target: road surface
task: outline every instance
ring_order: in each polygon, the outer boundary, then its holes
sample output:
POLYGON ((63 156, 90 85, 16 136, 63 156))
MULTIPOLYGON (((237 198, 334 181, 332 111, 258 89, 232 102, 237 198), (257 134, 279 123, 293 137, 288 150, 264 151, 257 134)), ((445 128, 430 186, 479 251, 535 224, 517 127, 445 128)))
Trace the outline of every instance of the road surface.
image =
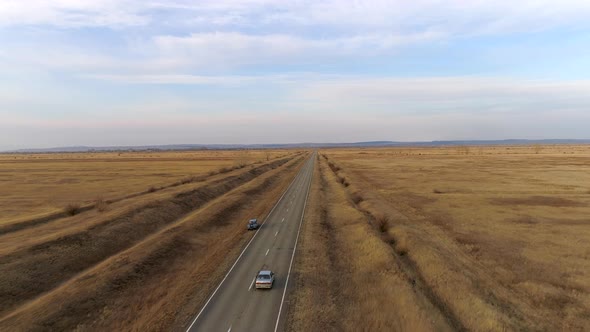
MULTIPOLYGON (((244 331, 284 331, 286 311, 288 303, 288 282, 294 283, 290 279, 295 251, 312 177, 316 153, 312 153, 295 178, 241 254, 199 313, 192 321, 187 331, 237 332, 244 331), (253 284, 257 271, 263 269, 270 269, 276 274, 273 288, 269 290, 256 290, 253 284)), ((243 220, 245 230, 247 220, 243 220)))

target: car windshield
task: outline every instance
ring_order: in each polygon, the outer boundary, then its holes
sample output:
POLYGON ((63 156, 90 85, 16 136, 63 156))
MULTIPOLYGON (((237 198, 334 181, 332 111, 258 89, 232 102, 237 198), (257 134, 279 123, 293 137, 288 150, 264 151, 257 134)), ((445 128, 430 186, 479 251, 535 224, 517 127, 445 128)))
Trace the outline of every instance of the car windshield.
POLYGON ((270 275, 263 274, 265 275, 259 275, 258 278, 261 279, 266 279, 266 280, 270 279, 270 275))

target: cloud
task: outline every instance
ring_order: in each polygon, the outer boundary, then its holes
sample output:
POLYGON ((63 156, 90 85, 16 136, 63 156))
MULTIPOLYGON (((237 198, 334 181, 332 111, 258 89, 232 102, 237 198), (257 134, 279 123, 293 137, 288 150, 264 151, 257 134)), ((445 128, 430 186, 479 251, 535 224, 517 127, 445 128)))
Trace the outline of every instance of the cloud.
POLYGON ((418 0, 409 2, 404 0, 376 0, 368 2, 349 0, 288 1, 252 0, 204 0, 199 2, 178 0, 162 1, 118 0, 89 0, 85 1, 65 0, 4 0, 0 9, 0 25, 51 25, 61 27, 93 27, 97 26, 114 27, 142 25, 165 25, 231 27, 274 26, 280 29, 287 27, 298 30, 310 27, 323 27, 336 32, 367 31, 390 32, 396 34, 415 30, 429 31, 435 29, 447 33, 465 34, 484 33, 500 33, 545 30, 559 26, 588 25, 590 2, 583 0, 566 0, 557 2, 550 0, 495 1, 439 0, 418 0))
POLYGON ((0 39, 2 29, 15 28, 4 37, 19 40, 10 45, 2 57, 19 63, 66 71, 83 71, 89 74, 115 72, 119 73, 170 74, 180 75, 200 71, 224 71, 255 66, 289 65, 306 66, 331 63, 341 60, 358 62, 377 56, 395 55, 410 46, 443 43, 476 36, 531 32, 560 28, 576 29, 590 26, 590 2, 584 0, 554 1, 545 0, 501 1, 442 1, 438 0, 396 1, 377 0, 368 2, 325 0, 318 1, 222 0, 185 1, 95 0, 82 1, 68 0, 3 0, 0 10, 0 39), (116 29, 116 33, 108 36, 118 43, 101 36, 104 44, 91 49, 76 40, 67 38, 68 31, 83 31, 85 27, 116 29), (34 26, 45 32, 53 29, 60 32, 57 36, 35 35, 22 35, 22 26, 34 26))
POLYGON ((318 38, 305 38, 282 34, 253 35, 236 32, 215 32, 213 33, 194 33, 187 37, 169 36, 158 36, 154 38, 154 43, 159 52, 159 56, 168 59, 184 59, 178 61, 197 66, 207 66, 236 67, 255 64, 274 64, 315 63, 329 59, 333 61, 338 58, 357 57, 368 57, 392 51, 400 46, 428 41, 439 37, 437 33, 433 32, 416 33, 403 35, 382 35, 376 34, 351 36, 339 38, 322 39, 318 38))
POLYGON ((343 77, 336 79, 320 80, 299 86, 294 92, 294 97, 326 110, 354 112, 360 110, 395 115, 417 113, 441 114, 458 113, 481 113, 488 112, 500 116, 509 112, 519 112, 533 117, 540 112, 548 112, 553 113, 568 110, 585 112, 590 104, 590 81, 533 80, 490 77, 442 77, 420 78, 348 78, 343 77))
POLYGON ((148 23, 149 18, 141 14, 143 7, 140 1, 94 0, 87 1, 65 0, 29 0, 25 1, 15 0, 3 0, 0 6, 0 26, 45 25, 65 28, 84 27, 96 27, 101 26, 114 27, 144 25, 148 23))
MULTIPOLYGON (((536 80, 522 77, 582 77, 588 63, 584 57, 585 33, 590 26, 590 2, 585 0, 555 1, 544 0, 500 1, 434 0, 317 1, 225 0, 143 0, 32 0, 28 1, 0 0, 0 127, 0 141, 37 143, 46 139, 37 130, 57 139, 74 127, 97 129, 93 142, 100 142, 99 131, 112 128, 113 137, 140 137, 148 143, 152 129, 165 138, 152 143, 202 142, 241 142, 251 132, 259 133, 258 142, 271 141, 334 141, 379 139, 501 138, 506 137, 579 137, 587 134, 590 81, 536 80), (125 133, 125 126, 134 129, 131 134, 125 133), (20 132, 9 127, 30 128, 20 132), (484 77, 484 73, 496 73, 495 77, 484 77), (165 139, 166 133, 178 140, 165 139), (204 124, 205 117, 215 121, 204 124), (459 76, 468 73, 482 76, 459 76)), ((86 136, 83 132, 69 136, 73 142, 86 136)))

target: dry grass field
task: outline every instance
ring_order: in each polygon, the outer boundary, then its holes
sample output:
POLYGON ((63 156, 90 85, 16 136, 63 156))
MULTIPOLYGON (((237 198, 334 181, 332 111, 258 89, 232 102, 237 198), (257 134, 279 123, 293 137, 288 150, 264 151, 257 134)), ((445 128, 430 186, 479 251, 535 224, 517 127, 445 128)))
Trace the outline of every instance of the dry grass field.
POLYGON ((224 151, 206 150, 201 151, 171 152, 173 151, 149 152, 59 153, 37 154, 0 154, 0 224, 42 216, 64 210, 68 205, 81 206, 93 203, 97 200, 109 200, 175 183, 192 177, 205 176, 211 173, 253 163, 266 161, 287 154, 285 150, 250 150, 224 151))
MULTIPOLYGON (((163 188, 130 196, 138 190, 134 182, 127 182, 127 190, 120 184, 120 194, 126 198, 78 212, 74 215, 56 215, 31 223, 25 216, 2 226, 0 234, 0 331, 45 330, 104 330, 115 331, 138 330, 181 330, 198 310, 252 234, 245 230, 244 221, 252 217, 264 218, 291 181, 302 164, 305 154, 294 151, 275 151, 269 161, 256 159, 252 165, 243 164, 238 152, 220 152, 229 159, 222 161, 204 161, 200 169, 198 159, 186 161, 184 174, 177 173, 169 163, 166 172, 179 175, 157 185, 163 188), (190 181, 177 181, 187 176, 198 176, 190 181), (215 171, 201 176, 206 169, 215 171), (219 167, 228 167, 220 172, 219 167)), ((100 169, 106 181, 118 182, 111 169, 100 169)), ((126 165, 113 163, 115 168, 132 167, 141 168, 142 162, 134 159, 126 165)), ((146 166, 144 176, 156 180, 155 166, 146 166)), ((183 163, 181 153, 171 153, 170 157, 178 166, 183 163)), ((252 155, 263 157, 265 153, 250 151, 252 155)), ((148 164, 151 157, 146 155, 140 159, 148 164)), ((86 159, 80 163, 93 163, 86 159)))
POLYGON ((306 284, 317 291, 298 291, 296 309, 291 317, 295 329, 333 326, 342 330, 355 330, 346 322, 354 320, 356 312, 369 313, 364 324, 386 330, 440 330, 445 323, 452 328, 479 331, 531 330, 550 331, 584 331, 590 324, 590 146, 562 146, 515 146, 420 148, 330 149, 322 151, 320 171, 325 182, 314 189, 320 206, 312 210, 304 232, 299 283, 306 284), (325 318, 310 319, 309 304, 327 302, 325 318), (338 272, 326 289, 307 281, 310 275, 333 275, 338 272), (387 314, 411 325, 389 325, 387 314), (432 312, 432 321, 427 323, 422 320, 424 310, 432 312), (389 279, 395 290, 390 293, 382 284, 389 279), (318 267, 310 256, 324 257, 318 267), (360 230, 361 224, 369 225, 372 231, 360 230), (399 278, 406 280, 406 286, 399 286, 399 278), (345 198, 335 192, 346 192, 345 198), (415 292, 406 291, 408 284, 415 292), (373 244, 379 238, 381 246, 373 244), (366 278, 356 277, 361 272, 366 278))
POLYGON ((425 295, 415 291, 415 287, 408 278, 389 244, 382 241, 378 233, 371 227, 363 213, 354 207, 344 186, 339 183, 336 175, 331 172, 324 158, 318 158, 309 199, 310 204, 306 214, 300 241, 294 276, 296 281, 288 323, 290 331, 451 331, 456 327, 431 304, 425 295))

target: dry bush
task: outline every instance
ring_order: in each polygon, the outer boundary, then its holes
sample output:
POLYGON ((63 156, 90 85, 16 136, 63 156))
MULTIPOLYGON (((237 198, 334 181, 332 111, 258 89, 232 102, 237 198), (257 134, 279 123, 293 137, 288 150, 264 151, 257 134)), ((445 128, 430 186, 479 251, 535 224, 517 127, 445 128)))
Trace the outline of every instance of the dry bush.
POLYGON ((355 192, 350 195, 351 199, 352 200, 354 204, 358 204, 364 200, 364 198, 361 194, 360 192, 355 192))
POLYGON ((151 193, 155 192, 159 189, 154 186, 152 186, 148 188, 147 192, 150 193, 151 193))
POLYGON ((391 230, 386 234, 394 241, 390 241, 390 243, 394 243, 394 249, 398 255, 403 256, 407 254, 409 250, 408 236, 405 232, 399 229, 394 229, 392 232, 391 230))
POLYGON ((389 228, 389 220, 390 222, 389 216, 383 214, 375 217, 376 226, 381 233, 386 233, 389 228))
POLYGON ((180 181, 181 184, 187 184, 195 181, 196 179, 196 177, 188 177, 186 178, 185 178, 181 180, 180 181))
POLYGON ((220 168, 218 171, 219 174, 222 174, 227 173, 233 170, 232 169, 231 167, 222 167, 224 168, 220 168))
POLYGON ((328 162, 328 164, 331 170, 335 173, 336 173, 341 170, 341 168, 333 163, 332 162, 328 162))
POLYGON ((339 183, 345 186, 346 187, 347 187, 351 184, 347 181, 346 177, 340 176, 337 177, 339 183))
POLYGON ((437 194, 441 194, 445 193, 445 192, 439 189, 435 189, 434 188, 433 193, 437 194))
POLYGON ((67 215, 72 216, 73 216, 79 213, 81 209, 80 210, 80 205, 76 203, 69 203, 64 209, 64 211, 67 215))
POLYGON ((106 211, 108 204, 109 203, 102 198, 100 197, 95 200, 95 204, 94 205, 96 209, 100 212, 102 212, 106 211))

